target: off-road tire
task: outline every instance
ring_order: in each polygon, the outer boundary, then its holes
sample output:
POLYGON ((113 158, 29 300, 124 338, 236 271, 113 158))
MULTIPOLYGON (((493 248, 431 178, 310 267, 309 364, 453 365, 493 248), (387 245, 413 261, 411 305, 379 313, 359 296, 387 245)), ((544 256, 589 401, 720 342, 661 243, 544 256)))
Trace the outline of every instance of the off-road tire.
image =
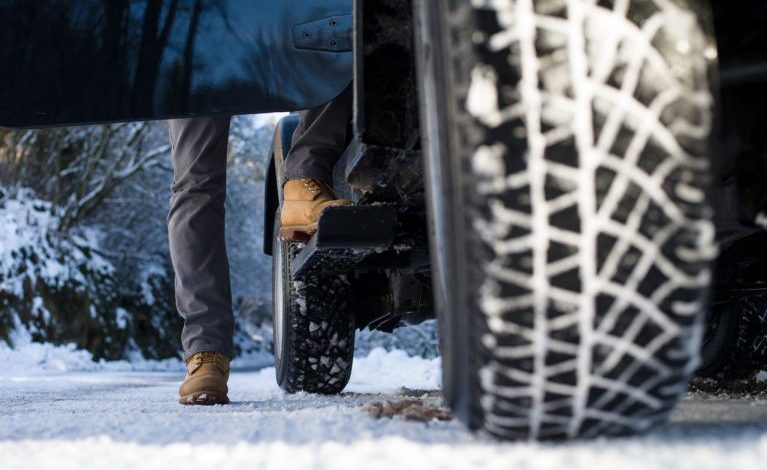
POLYGON ((444 394, 458 417, 472 428, 510 439, 551 439, 621 435, 643 432, 667 420, 696 367, 711 275, 710 265, 716 251, 708 191, 710 159, 707 153, 712 115, 712 97, 708 83, 707 39, 698 17, 682 0, 477 0, 415 1, 422 132, 430 219, 433 280, 441 338, 444 394))
POLYGON ((701 377, 728 380, 742 379, 753 375, 767 367, 767 295, 749 295, 743 297, 715 304, 708 318, 702 348, 702 361, 696 375, 701 377))
POLYGON ((308 276, 299 280, 293 279, 290 273, 290 266, 299 248, 296 244, 279 241, 279 218, 274 222, 273 256, 274 348, 277 380, 280 387, 290 393, 303 391, 324 394, 336 394, 342 391, 350 379, 353 360, 355 329, 355 319, 349 304, 349 283, 344 275, 308 276))

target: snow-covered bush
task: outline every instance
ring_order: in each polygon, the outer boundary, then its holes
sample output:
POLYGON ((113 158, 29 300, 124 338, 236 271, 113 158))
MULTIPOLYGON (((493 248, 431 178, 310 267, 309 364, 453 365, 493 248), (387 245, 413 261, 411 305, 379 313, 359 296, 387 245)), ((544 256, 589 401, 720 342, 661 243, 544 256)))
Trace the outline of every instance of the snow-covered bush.
POLYGON ((167 127, 162 123, 151 122, 22 131, 0 131, 0 185, 7 187, 4 214, 16 220, 14 227, 5 226, 5 233, 27 233, 20 237, 27 245, 0 244, 0 256, 4 259, 25 259, 25 265, 46 264, 55 259, 68 268, 60 275, 69 276, 61 289, 51 293, 45 278, 29 283, 25 291, 6 295, 13 307, 5 307, 0 324, 0 337, 8 337, 11 328, 29 328, 34 341, 73 342, 92 352, 95 357, 121 358, 135 349, 152 358, 176 356, 179 348, 178 334, 180 322, 168 297, 172 295, 172 279, 167 259, 167 236, 164 225, 171 175, 167 127), (109 270, 93 272, 86 266, 78 278, 78 259, 83 256, 98 259, 109 270), (46 300, 45 313, 35 314, 40 308, 32 308, 36 296, 46 300))
POLYGON ((176 315, 162 315, 157 313, 173 311, 172 292, 168 285, 168 272, 146 270, 133 289, 119 289, 116 284, 115 267, 100 251, 102 232, 92 228, 76 227, 60 231, 62 210, 38 198, 27 188, 8 195, 4 190, 0 199, 0 338, 12 343, 13 333, 25 332, 34 341, 61 344, 72 343, 91 352, 97 358, 120 359, 139 349, 148 358, 162 358, 176 355, 178 350, 178 334, 180 323, 176 315))
POLYGON ((94 249, 98 244, 99 233, 94 230, 59 232, 61 212, 54 209, 50 203, 36 198, 29 190, 23 189, 14 193, 0 195, 0 306, 0 336, 9 341, 11 329, 25 329, 35 341, 74 342, 101 356, 114 356, 119 354, 120 336, 126 335, 117 312, 117 298, 113 283, 114 267, 94 249))

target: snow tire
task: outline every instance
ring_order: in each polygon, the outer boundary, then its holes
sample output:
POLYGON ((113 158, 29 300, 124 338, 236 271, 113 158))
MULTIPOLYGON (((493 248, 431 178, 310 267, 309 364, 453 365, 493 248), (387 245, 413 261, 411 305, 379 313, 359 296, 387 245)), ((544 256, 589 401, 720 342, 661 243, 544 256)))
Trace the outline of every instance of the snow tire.
POLYGON ((750 295, 714 305, 707 323, 707 331, 704 337, 701 368, 695 374, 701 377, 728 380, 748 378, 767 367, 767 295, 750 295))
POLYGON ((274 222, 273 257, 274 347, 278 385, 288 393, 305 392, 325 394, 336 394, 342 391, 350 379, 353 360, 355 332, 355 319, 349 306, 350 284, 344 275, 307 276, 299 280, 293 279, 290 273, 290 265, 299 248, 296 244, 281 242, 279 238, 279 218, 274 222))
POLYGON ((710 163, 708 152, 713 103, 708 81, 710 44, 697 14, 682 0, 415 0, 422 131, 430 218, 432 266, 443 362, 443 387, 447 402, 467 426, 506 439, 567 439, 640 433, 667 421, 696 367, 716 242, 709 197, 710 163))

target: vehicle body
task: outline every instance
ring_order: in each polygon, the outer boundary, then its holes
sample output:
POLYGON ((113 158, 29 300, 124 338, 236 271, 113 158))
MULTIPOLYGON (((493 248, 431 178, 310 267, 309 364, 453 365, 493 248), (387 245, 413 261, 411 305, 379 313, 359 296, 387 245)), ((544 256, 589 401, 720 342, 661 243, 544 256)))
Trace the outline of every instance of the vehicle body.
MULTIPOLYGON (((744 247, 762 246, 767 204, 767 143, 759 126, 767 120, 767 29, 767 9, 759 2, 639 0, 592 6, 586 0, 488 2, 381 0, 318 2, 224 1, 202 13, 203 1, 130 1, 144 23, 105 13, 106 24, 74 23, 64 45, 99 43, 94 53, 67 67, 70 51, 53 53, 43 27, 8 34, 10 13, 57 3, 0 1, 0 29, 15 46, 0 54, 0 68, 18 70, 0 80, 0 125, 12 127, 293 110, 318 105, 333 98, 354 79, 354 137, 336 167, 334 189, 355 206, 329 209, 321 218, 318 233, 304 246, 276 240, 282 169, 296 117, 285 118, 277 127, 267 192, 264 248, 274 256, 275 352, 279 384, 288 391, 339 392, 350 376, 355 328, 385 329, 439 315, 446 400, 468 426, 505 438, 556 438, 639 433, 667 419, 696 365, 715 252, 712 205, 721 249, 716 300, 765 295, 760 258, 744 247), (624 159, 596 159, 583 137, 614 127, 611 151, 624 159), (680 92, 665 109, 650 114, 667 81, 680 92), (602 227, 590 224, 605 200, 614 200, 615 210, 602 227), (658 132, 653 144, 631 152, 636 135, 658 132), (93 75, 87 66, 112 63, 105 78, 93 75), (77 83, 90 83, 89 96, 66 94, 77 83), (133 21, 111 44, 104 32, 133 21), (581 79, 604 75, 599 94, 581 79), (606 46, 598 46, 591 25, 603 26, 606 46), (638 91, 621 88, 633 67, 638 91), (183 25, 164 27, 174 10, 183 25), (55 81, 43 57, 58 63, 55 81), (565 121, 571 132, 546 134, 565 121), (612 107, 630 117, 613 123, 612 107), (604 265, 612 267, 611 279, 600 278, 604 265), (631 219, 641 204, 650 213, 631 219), (652 166, 673 168, 659 177, 652 166), (624 254, 613 255, 613 247, 626 245, 624 254), (122 55, 139 45, 137 57, 122 55), (671 234, 660 242, 653 233, 671 234)), ((737 346, 737 335, 723 333, 718 320, 707 337, 708 357, 737 346)), ((92 11, 100 12, 101 3, 82 1, 92 11)))

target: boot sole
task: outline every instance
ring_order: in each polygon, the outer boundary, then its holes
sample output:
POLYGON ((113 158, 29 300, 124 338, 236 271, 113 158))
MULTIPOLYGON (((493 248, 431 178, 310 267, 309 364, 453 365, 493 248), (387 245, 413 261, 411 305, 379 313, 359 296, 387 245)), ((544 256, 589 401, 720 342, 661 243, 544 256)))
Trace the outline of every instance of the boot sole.
POLYGON ((202 392, 196 392, 179 398, 179 403, 183 405, 196 405, 207 406, 228 404, 229 402, 228 396, 219 392, 200 391, 202 392))
POLYGON ((279 237, 282 242, 306 242, 316 233, 318 224, 313 224, 302 226, 288 226, 280 227, 279 232, 279 237))

